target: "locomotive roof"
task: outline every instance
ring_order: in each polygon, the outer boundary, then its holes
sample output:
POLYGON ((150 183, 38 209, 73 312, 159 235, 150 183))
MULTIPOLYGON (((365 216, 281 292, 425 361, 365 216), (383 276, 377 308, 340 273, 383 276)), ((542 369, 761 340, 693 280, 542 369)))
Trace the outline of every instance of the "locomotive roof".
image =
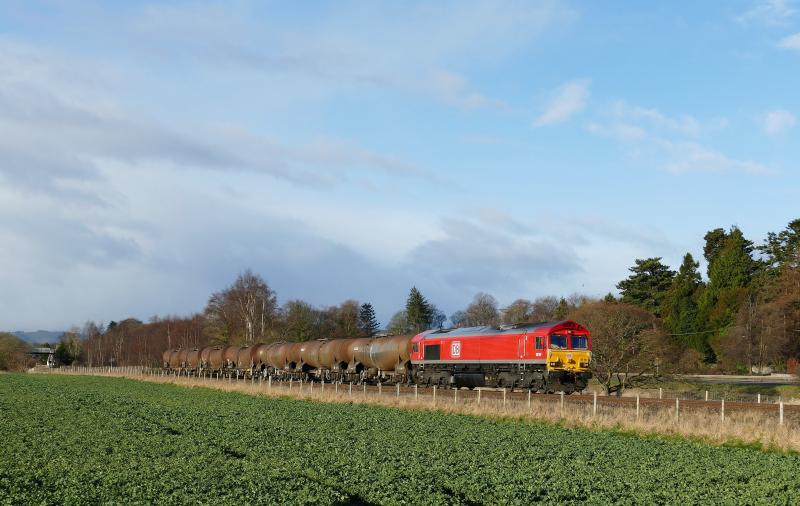
POLYGON ((510 325, 468 327, 430 330, 422 334, 422 338, 436 338, 445 335, 448 337, 457 336, 491 335, 506 334, 518 334, 529 333, 534 331, 561 327, 566 329, 581 330, 585 330, 584 327, 570 320, 555 321, 532 323, 526 323, 510 325))

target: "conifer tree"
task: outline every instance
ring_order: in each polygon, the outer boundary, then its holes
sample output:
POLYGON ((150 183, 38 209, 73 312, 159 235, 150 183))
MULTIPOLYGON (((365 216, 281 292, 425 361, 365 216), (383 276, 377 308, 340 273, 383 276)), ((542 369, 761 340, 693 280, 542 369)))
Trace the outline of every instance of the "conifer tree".
MULTIPOLYGON (((726 235, 722 245, 716 249, 708 268, 709 280, 699 300, 697 328, 708 332, 704 337, 707 342, 715 336, 724 335, 729 325, 734 322, 741 303, 746 295, 748 287, 759 265, 752 257, 753 243, 745 238, 738 228, 734 227, 726 235)), ((716 359, 709 353, 706 359, 711 360, 716 359)))
POLYGON ((562 297, 559 302, 554 312, 554 316, 557 320, 561 320, 565 319, 570 310, 569 304, 566 299, 562 297))
MULTIPOLYGON (((663 300, 661 311, 664 325, 669 331, 675 334, 689 334, 695 332, 697 328, 697 316, 698 308, 697 301, 702 284, 701 276, 698 270, 699 266, 690 253, 686 253, 680 268, 663 300)), ((687 338, 683 340, 692 343, 691 339, 687 338)))
POLYGON ((663 299, 672 284, 675 273, 661 262, 661 257, 643 259, 636 259, 634 266, 629 269, 632 274, 626 279, 618 283, 617 287, 621 292, 621 302, 637 305, 649 311, 656 316, 660 316, 663 299))
POLYGON ((431 305, 416 287, 411 288, 406 304, 406 319, 412 331, 419 332, 430 328, 432 321, 432 312, 431 305))
POLYGON ((376 317, 375 310, 371 303, 363 303, 360 308, 359 313, 359 326, 362 331, 367 337, 371 337, 375 335, 379 328, 379 323, 376 317))

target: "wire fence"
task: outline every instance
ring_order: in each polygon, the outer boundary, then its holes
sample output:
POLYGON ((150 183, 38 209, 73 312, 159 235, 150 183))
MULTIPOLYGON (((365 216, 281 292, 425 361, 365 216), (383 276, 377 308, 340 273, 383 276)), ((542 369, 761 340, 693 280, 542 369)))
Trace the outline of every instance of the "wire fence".
POLYGON ((606 396, 596 390, 573 395, 555 394, 534 394, 529 391, 493 388, 458 389, 399 384, 331 383, 291 378, 287 380, 263 375, 245 375, 235 371, 225 374, 208 371, 199 375, 186 370, 172 371, 138 366, 106 367, 76 367, 40 368, 38 372, 72 375, 94 375, 124 377, 149 377, 158 379, 191 382, 196 385, 221 386, 234 389, 245 388, 257 393, 312 397, 316 399, 354 401, 393 401, 442 408, 474 409, 485 412, 529 414, 535 412, 539 415, 554 417, 578 416, 591 419, 599 416, 623 417, 637 421, 645 418, 672 419, 676 422, 691 411, 718 416, 722 423, 734 413, 759 413, 775 420, 779 426, 784 426, 790 419, 800 422, 800 404, 787 402, 779 397, 739 395, 722 395, 718 392, 694 392, 654 389, 639 393, 628 392, 622 396, 606 396))

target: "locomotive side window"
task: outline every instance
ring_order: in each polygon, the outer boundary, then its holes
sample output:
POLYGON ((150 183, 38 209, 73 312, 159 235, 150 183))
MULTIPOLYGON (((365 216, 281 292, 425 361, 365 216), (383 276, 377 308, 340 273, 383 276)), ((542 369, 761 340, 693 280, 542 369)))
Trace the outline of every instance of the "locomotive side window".
POLYGON ((412 344, 412 351, 413 353, 417 353, 419 350, 419 344, 416 342, 412 344))
POLYGON ((424 345, 424 360, 440 360, 440 344, 434 345, 424 345))
POLYGON ((573 335, 571 338, 572 349, 588 349, 588 340, 587 336, 583 335, 573 335))
POLYGON ((563 349, 567 349, 567 335, 554 334, 550 336, 550 349, 557 349, 555 350, 563 349))
POLYGON ((539 350, 543 349, 543 336, 535 336, 535 347, 538 351, 539 350))

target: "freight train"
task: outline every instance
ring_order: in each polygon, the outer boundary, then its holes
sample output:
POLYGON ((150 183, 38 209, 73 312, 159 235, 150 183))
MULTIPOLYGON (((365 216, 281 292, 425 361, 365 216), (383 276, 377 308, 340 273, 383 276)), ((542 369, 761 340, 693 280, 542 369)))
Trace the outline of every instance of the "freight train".
POLYGON ((567 321, 428 330, 414 336, 400 336, 284 342, 246 346, 210 346, 202 348, 166 350, 163 354, 163 366, 168 372, 202 376, 213 375, 271 376, 278 380, 285 379, 323 380, 333 382, 406 383, 461 388, 488 387, 521 388, 537 392, 563 391, 568 394, 585 388, 590 378, 591 336, 587 328, 575 322, 567 321))

